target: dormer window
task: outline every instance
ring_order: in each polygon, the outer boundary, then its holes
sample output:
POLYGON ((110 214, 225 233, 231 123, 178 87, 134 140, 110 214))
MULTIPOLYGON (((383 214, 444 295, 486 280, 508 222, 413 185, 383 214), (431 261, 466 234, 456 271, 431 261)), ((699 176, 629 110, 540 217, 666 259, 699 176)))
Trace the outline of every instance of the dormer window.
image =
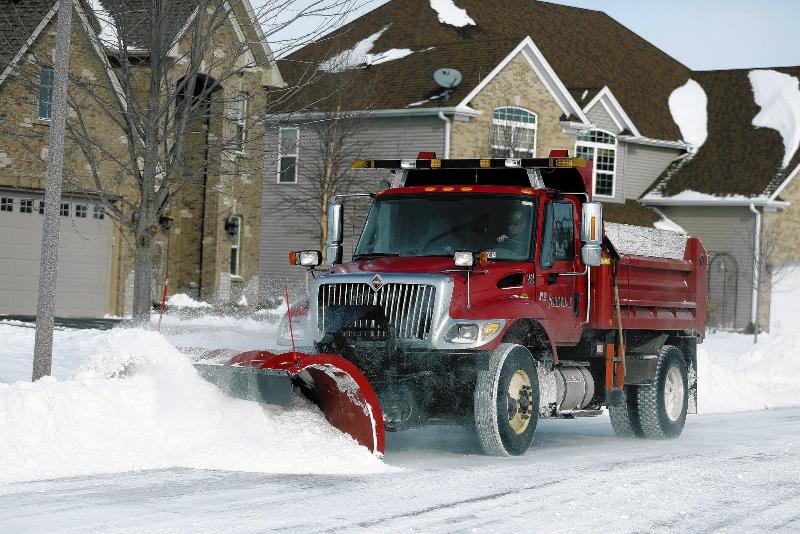
POLYGON ((600 130, 591 130, 578 135, 576 146, 576 157, 593 160, 593 185, 594 195, 605 197, 613 197, 615 193, 615 167, 617 143, 614 135, 608 132, 600 130))
POLYGON ((499 107, 494 109, 490 139, 492 157, 497 158, 505 157, 528 158, 534 158, 536 152, 537 116, 534 112, 518 107, 499 107))
POLYGON ((40 76, 39 93, 38 116, 41 119, 49 119, 51 118, 54 75, 54 69, 49 67, 45 67, 41 69, 40 76))

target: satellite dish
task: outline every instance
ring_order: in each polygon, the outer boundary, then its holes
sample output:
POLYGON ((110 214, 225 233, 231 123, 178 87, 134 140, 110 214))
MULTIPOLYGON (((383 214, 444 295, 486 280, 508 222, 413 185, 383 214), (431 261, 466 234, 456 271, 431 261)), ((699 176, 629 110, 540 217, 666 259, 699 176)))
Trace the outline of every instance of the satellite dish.
POLYGON ((462 80, 462 76, 460 72, 451 68, 443 68, 435 71, 433 77, 437 84, 446 89, 452 89, 459 85, 462 80))

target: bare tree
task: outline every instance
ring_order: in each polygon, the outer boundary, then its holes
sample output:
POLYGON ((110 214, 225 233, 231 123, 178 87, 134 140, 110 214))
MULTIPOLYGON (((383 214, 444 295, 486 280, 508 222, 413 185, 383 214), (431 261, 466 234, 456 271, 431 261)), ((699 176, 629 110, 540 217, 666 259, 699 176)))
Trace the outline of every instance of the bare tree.
MULTIPOLYGON (((794 266, 783 259, 783 250, 785 246, 785 238, 780 219, 768 224, 762 224, 759 232, 752 230, 745 239, 748 249, 754 251, 751 287, 759 302, 766 302, 770 297, 774 286, 779 284, 794 272, 794 266)), ((751 325, 753 329, 753 342, 757 344, 759 332, 762 326, 760 322, 760 315, 756 309, 754 324, 751 325)))
MULTIPOLYGON (((271 77, 274 58, 261 43, 303 18, 315 21, 301 36, 272 45, 279 52, 309 43, 345 19, 356 4, 353 0, 318 0, 314 1, 266 0, 256 12, 243 0, 212 2, 208 0, 96 0, 74 4, 78 22, 89 37, 88 50, 103 70, 100 76, 72 70, 69 81, 66 157, 84 161, 85 173, 65 175, 65 186, 96 197, 130 242, 134 258, 134 320, 149 321, 156 237, 161 219, 177 196, 200 188, 204 210, 208 192, 239 197, 253 193, 236 180, 242 152, 261 162, 268 114, 282 109, 305 84, 314 82, 316 69, 310 69, 292 87, 277 90, 271 77), (112 125, 110 130, 97 124, 112 125)), ((28 60, 14 75, 27 82, 33 91, 40 85, 39 70, 52 64, 47 49, 32 50, 28 60)), ((5 122, 0 133, 29 148, 32 158, 41 158, 36 132, 5 122)))
MULTIPOLYGON (((304 160, 303 177, 291 190, 279 190, 284 210, 308 210, 317 227, 320 250, 325 254, 325 243, 328 230, 327 208, 336 195, 358 192, 358 185, 363 182, 363 173, 352 170, 352 162, 370 149, 371 142, 362 135, 365 121, 372 106, 369 78, 363 75, 365 66, 331 71, 319 70, 315 94, 323 94, 323 98, 303 109, 309 118, 297 123, 290 118, 286 124, 299 125, 304 133, 303 138, 292 142, 303 143, 304 160)), ((281 146, 282 151, 293 148, 281 146)))

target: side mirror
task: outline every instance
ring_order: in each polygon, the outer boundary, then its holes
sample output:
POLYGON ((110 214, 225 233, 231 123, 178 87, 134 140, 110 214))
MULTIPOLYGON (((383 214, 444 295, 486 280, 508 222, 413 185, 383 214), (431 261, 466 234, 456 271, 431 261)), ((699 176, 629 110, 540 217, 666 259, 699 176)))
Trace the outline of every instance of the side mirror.
POLYGON ((342 244, 343 236, 343 205, 334 203, 328 206, 328 234, 326 246, 326 258, 329 265, 337 264, 342 262, 343 248, 342 244))
POLYGON ((601 247, 603 239, 603 211, 602 204, 598 202, 588 202, 582 205, 581 232, 582 247, 581 252, 582 263, 587 266, 596 266, 600 265, 601 257, 601 247))

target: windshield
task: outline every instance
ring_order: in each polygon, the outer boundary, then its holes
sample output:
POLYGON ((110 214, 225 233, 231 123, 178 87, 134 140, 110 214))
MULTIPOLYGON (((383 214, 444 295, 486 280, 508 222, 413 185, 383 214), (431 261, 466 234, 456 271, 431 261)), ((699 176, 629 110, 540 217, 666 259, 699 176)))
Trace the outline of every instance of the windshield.
POLYGON ((452 256, 455 251, 489 252, 489 257, 498 260, 527 260, 531 258, 533 227, 535 219, 535 204, 532 199, 477 195, 457 195, 447 194, 421 197, 404 197, 377 198, 371 209, 363 232, 354 255, 354 259, 387 256, 452 256))

